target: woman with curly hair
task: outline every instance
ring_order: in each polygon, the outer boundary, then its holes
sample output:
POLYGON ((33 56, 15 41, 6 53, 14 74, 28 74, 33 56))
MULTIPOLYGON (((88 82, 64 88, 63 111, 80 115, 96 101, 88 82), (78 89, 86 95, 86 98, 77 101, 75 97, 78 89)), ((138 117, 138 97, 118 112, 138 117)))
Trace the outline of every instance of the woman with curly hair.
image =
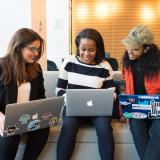
MULTIPOLYGON (((148 27, 143 25, 140 25, 133 28, 130 32, 128 36, 121 42, 127 47, 122 60, 124 77, 126 81, 126 94, 145 94, 152 95, 160 93, 160 51, 157 45, 153 44, 154 37, 152 31, 148 27)), ((130 119, 129 122, 131 131, 137 151, 141 160, 160 160, 160 153, 159 149, 160 143, 160 119, 130 119)))

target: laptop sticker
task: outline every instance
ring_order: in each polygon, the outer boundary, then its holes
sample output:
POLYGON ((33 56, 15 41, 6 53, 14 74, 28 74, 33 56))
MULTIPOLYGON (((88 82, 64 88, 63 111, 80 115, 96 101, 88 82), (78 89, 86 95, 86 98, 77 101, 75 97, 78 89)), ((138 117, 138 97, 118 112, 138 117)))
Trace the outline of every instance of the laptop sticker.
POLYGON ((58 117, 52 117, 50 120, 49 124, 51 125, 49 126, 53 126, 56 125, 58 121, 58 117))
POLYGON ((160 102, 156 102, 154 99, 150 101, 151 108, 151 112, 148 113, 149 120, 150 119, 160 119, 160 102))
POLYGON ((8 126, 5 132, 6 132, 8 136, 13 135, 15 134, 16 130, 18 130, 17 126, 15 125, 11 126, 8 126))
POLYGON ((34 120, 29 123, 27 129, 28 131, 32 131, 36 130, 40 128, 40 123, 41 121, 37 119, 38 120, 34 120))
POLYGON ((32 118, 33 120, 38 119, 38 113, 37 113, 33 115, 32 118))
POLYGON ((20 116, 19 120, 21 123, 21 125, 27 124, 29 122, 27 121, 31 119, 31 116, 28 114, 22 114, 24 115, 20 116))
POLYGON ((52 113, 51 112, 47 112, 42 115, 43 120, 49 120, 50 118, 51 116, 52 118, 52 113))

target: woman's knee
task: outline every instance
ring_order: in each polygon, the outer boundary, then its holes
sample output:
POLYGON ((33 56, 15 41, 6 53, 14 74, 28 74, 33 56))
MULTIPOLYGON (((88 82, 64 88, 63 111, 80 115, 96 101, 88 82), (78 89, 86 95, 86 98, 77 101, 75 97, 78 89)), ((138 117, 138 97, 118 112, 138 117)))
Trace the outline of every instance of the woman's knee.
POLYGON ((62 131, 70 132, 74 133, 77 132, 80 126, 80 124, 78 120, 71 118, 65 118, 63 122, 62 129, 62 131))

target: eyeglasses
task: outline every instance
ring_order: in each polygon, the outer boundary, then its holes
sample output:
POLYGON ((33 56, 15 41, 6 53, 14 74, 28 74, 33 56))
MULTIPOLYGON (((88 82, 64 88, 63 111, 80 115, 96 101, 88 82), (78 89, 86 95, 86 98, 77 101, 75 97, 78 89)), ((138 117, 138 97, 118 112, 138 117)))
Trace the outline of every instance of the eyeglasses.
POLYGON ((26 48, 27 48, 33 53, 37 52, 35 51, 39 52, 41 48, 32 47, 26 46, 26 48))

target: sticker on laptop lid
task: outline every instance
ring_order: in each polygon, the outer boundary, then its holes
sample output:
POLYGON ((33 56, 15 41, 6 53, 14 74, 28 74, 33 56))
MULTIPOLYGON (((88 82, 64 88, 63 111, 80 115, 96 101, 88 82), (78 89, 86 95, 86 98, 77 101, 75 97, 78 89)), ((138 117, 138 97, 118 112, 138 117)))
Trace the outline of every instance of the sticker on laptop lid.
POLYGON ((123 112, 123 117, 127 119, 132 118, 133 118, 132 113, 126 112, 124 114, 123 112))
POLYGON ((42 115, 43 120, 49 120, 49 119, 52 115, 52 113, 51 112, 47 112, 42 115))
POLYGON ((38 119, 38 113, 37 113, 33 115, 32 114, 32 118, 33 120, 38 119))
POLYGON ((21 123, 21 125, 27 124, 29 122, 27 121, 31 119, 31 116, 28 114, 22 114, 24 115, 20 116, 19 120, 21 123))
POLYGON ((6 132, 8 136, 14 135, 16 131, 17 130, 18 130, 17 126, 15 125, 11 125, 13 126, 8 126, 7 129, 3 132, 6 132))
POLYGON ((148 113, 148 118, 151 119, 160 119, 160 102, 154 101, 156 100, 151 100, 150 102, 151 108, 151 112, 148 113))
POLYGON ((120 101, 120 105, 122 105, 126 106, 132 103, 124 101, 122 101, 124 102, 120 101))
POLYGON ((41 121, 37 119, 38 120, 34 120, 29 123, 27 129, 29 130, 27 131, 32 131, 36 130, 40 128, 40 123, 41 121))
POLYGON ((132 112, 132 118, 139 119, 143 119, 147 118, 147 114, 140 112, 132 112))
POLYGON ((58 122, 58 117, 52 117, 50 120, 49 125, 52 126, 56 125, 58 122))

